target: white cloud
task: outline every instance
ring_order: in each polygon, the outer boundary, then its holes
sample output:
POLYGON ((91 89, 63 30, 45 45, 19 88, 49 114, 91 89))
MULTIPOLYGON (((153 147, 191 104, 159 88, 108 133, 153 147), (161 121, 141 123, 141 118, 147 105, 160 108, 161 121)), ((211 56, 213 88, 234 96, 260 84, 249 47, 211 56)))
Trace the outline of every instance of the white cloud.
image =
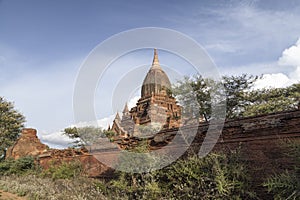
POLYGON ((279 59, 279 64, 283 66, 300 66, 300 38, 299 38, 295 45, 292 46, 287 49, 284 50, 281 57, 279 59))
MULTIPOLYGON (((39 139, 44 143, 51 147, 52 148, 56 148, 60 149, 65 148, 71 145, 75 140, 71 139, 65 135, 62 134, 62 130, 64 129, 63 127, 61 131, 55 131, 51 133, 47 133, 46 131, 42 131, 39 133, 38 134, 39 139)), ((115 116, 116 115, 112 115, 110 116, 99 120, 98 119, 96 123, 94 122, 79 122, 79 123, 68 126, 69 127, 81 127, 92 126, 99 127, 103 129, 107 129, 109 125, 111 125, 115 116)))
POLYGON ((114 119, 115 115, 116 114, 114 114, 104 118, 98 120, 95 122, 96 121, 86 122, 80 122, 69 126, 72 127, 81 127, 92 126, 99 127, 103 129, 107 129, 109 125, 111 125, 114 119))
POLYGON ((300 38, 299 38, 295 45, 292 46, 284 50, 281 56, 278 61, 278 66, 282 68, 282 71, 286 71, 287 73, 286 74, 282 73, 280 73, 264 74, 262 78, 257 81, 255 85, 255 88, 273 87, 278 88, 285 87, 295 83, 299 83, 300 79, 300 38))
POLYGON ((295 81, 299 83, 300 81, 300 66, 297 66, 295 71, 290 75, 295 81))
POLYGON ((284 50, 281 57, 280 57, 278 62, 282 67, 286 67, 291 68, 291 72, 289 73, 289 77, 291 78, 293 82, 299 82, 300 78, 300 38, 299 38, 295 45, 292 46, 284 50))
POLYGON ((259 79, 255 82, 254 88, 259 89, 265 88, 269 88, 273 87, 276 88, 280 88, 285 87, 291 84, 292 83, 288 76, 282 73, 278 73, 274 74, 265 74, 259 79))
POLYGON ((56 132, 50 133, 42 132, 38 133, 38 136, 42 143, 44 143, 48 145, 49 147, 54 148, 62 149, 67 147, 75 140, 71 139, 65 135, 62 134, 62 131, 58 131, 56 132))
POLYGON ((128 103, 128 108, 130 109, 134 107, 134 105, 135 107, 138 100, 140 97, 141 96, 136 96, 132 98, 131 98, 128 103))

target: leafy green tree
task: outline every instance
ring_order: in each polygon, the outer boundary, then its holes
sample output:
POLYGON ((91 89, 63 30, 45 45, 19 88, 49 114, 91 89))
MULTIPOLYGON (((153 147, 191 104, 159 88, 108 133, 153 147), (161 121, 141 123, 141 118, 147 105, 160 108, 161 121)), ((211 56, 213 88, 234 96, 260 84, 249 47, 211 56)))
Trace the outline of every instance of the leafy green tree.
POLYGON ((85 127, 79 127, 81 128, 73 127, 65 128, 63 132, 64 135, 66 135, 72 139, 75 139, 73 147, 82 147, 86 145, 92 145, 98 138, 103 137, 105 136, 102 129, 97 127, 89 126, 85 127))
POLYGON ((249 91, 246 97, 248 103, 242 116, 253 116, 263 114, 267 114, 277 112, 293 110, 299 109, 300 84, 295 84, 285 88, 271 88, 249 91))
POLYGON ((213 81, 204 78, 200 75, 196 75, 190 78, 188 77, 183 77, 185 78, 181 81, 177 81, 179 82, 173 87, 172 92, 177 98, 179 102, 183 107, 183 115, 188 116, 194 117, 197 116, 203 116, 206 121, 208 121, 211 116, 211 103, 210 90, 209 88, 213 81))
POLYGON ((288 93, 292 99, 293 99, 295 103, 295 107, 296 109, 300 109, 300 83, 296 83, 298 84, 293 84, 292 86, 288 87, 288 93))
POLYGON ((7 101, 2 97, 0 97, 0 157, 4 155, 7 148, 13 144, 16 140, 20 134, 21 130, 24 126, 25 118, 21 113, 14 109, 14 107, 13 103, 7 101))
POLYGON ((249 103, 248 99, 245 97, 247 97, 247 93, 253 88, 254 83, 257 79, 259 77, 250 75, 244 74, 243 75, 235 76, 224 76, 223 78, 223 82, 227 99, 226 102, 226 118, 233 118, 242 117, 244 114, 245 110, 249 103))
POLYGON ((226 118, 229 119, 241 117, 254 116, 264 114, 300 109, 300 83, 284 88, 273 88, 255 89, 253 88, 255 81, 259 78, 255 76, 244 74, 237 76, 223 76, 222 83, 218 83, 212 80, 203 78, 201 75, 197 75, 190 78, 186 77, 181 81, 180 81, 174 86, 172 91, 181 105, 183 106, 183 115, 190 113, 192 118, 203 116, 206 121, 209 121, 212 116, 212 105, 217 105, 223 101, 222 96, 218 88, 219 84, 223 84, 226 98, 226 118))
POLYGON ((200 75, 193 76, 192 78, 185 77, 184 80, 180 81, 174 86, 173 93, 186 110, 192 113, 194 109, 199 112, 199 116, 203 116, 207 122, 211 117, 212 111, 212 105, 217 105, 224 102, 224 98, 221 95, 226 96, 226 118, 232 118, 241 117, 245 111, 245 108, 249 103, 246 97, 247 92, 251 90, 255 81, 256 81, 258 77, 244 74, 239 76, 224 76, 221 83, 215 81, 210 79, 204 78, 200 75), (224 87, 224 91, 219 89, 224 87), (220 87, 220 84, 224 86, 220 87), (214 95, 213 97, 210 95, 214 95))

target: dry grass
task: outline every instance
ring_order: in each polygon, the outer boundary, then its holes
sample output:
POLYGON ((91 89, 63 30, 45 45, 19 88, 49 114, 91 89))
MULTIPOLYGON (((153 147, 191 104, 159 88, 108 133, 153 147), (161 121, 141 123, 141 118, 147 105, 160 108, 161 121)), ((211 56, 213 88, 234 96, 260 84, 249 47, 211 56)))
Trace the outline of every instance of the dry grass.
POLYGON ((42 178, 38 176, 34 175, 20 176, 11 175, 9 176, 0 176, 0 187, 2 190, 16 194, 19 196, 25 196, 29 199, 50 200, 63 200, 67 199, 74 200, 97 199, 101 200, 103 199, 107 199, 100 190, 96 189, 98 188, 94 186, 94 180, 83 177, 79 177, 73 180, 61 179, 54 180, 49 178, 42 178))

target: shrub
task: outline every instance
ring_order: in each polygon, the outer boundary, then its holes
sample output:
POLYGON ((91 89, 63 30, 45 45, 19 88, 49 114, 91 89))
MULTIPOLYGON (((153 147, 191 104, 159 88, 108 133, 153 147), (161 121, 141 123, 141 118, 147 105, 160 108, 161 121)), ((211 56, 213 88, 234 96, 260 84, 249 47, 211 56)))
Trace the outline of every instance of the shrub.
POLYGON ((12 174, 21 175, 26 173, 33 172, 37 167, 34 161, 34 158, 29 156, 25 157, 23 157, 16 160, 12 159, 8 159, 1 162, 0 163, 0 174, 3 175, 8 175, 12 174))
POLYGON ((165 188, 167 195, 172 198, 179 199, 202 199, 250 199, 255 198, 255 193, 250 191, 250 186, 248 185, 249 179, 244 166, 237 158, 234 152, 230 157, 223 154, 210 154, 203 158, 196 156, 190 157, 185 160, 179 160, 159 173, 160 179, 162 182, 160 187, 165 188))
MULTIPOLYGON (((200 158, 197 156, 179 160, 165 168, 161 170, 141 173, 134 173, 118 172, 116 178, 107 182, 87 178, 82 176, 83 172, 81 163, 78 161, 74 161, 59 163, 52 163, 50 167, 42 173, 43 177, 32 174, 28 174, 28 176, 0 176, 0 188, 8 190, 21 195, 25 195, 35 199, 84 199, 92 199, 100 195, 102 199, 200 199, 250 199, 255 197, 248 187, 249 180, 244 165, 240 162, 238 153, 233 153, 229 156, 218 154, 210 154, 204 158, 200 158)), ((0 163, 0 170, 5 169, 5 171, 16 172, 32 169, 29 160, 25 159, 17 161, 10 160, 0 163)), ((135 151, 146 151, 142 148, 139 148, 135 151)))
POLYGON ((263 184, 264 187, 267 187, 268 192, 272 194, 275 200, 276 199, 289 199, 293 200, 300 199, 300 167, 299 169, 300 163, 300 144, 299 142, 295 142, 287 141, 286 146, 288 147, 289 151, 288 153, 287 151, 287 156, 292 158, 293 159, 294 159, 296 165, 295 165, 293 170, 286 170, 286 171, 282 173, 276 174, 268 178, 267 179, 263 184))
POLYGON ((56 179, 69 179, 77 177, 83 174, 83 169, 82 164, 78 161, 72 161, 70 162, 63 162, 59 164, 55 163, 52 163, 50 167, 42 173, 42 176, 46 177, 50 177, 55 180, 56 179))
POLYGON ((296 174, 288 171, 283 172, 285 173, 278 174, 271 177, 267 179, 267 180, 263 185, 268 188, 268 193, 273 193, 274 197, 274 199, 278 200, 283 199, 289 199, 293 200, 300 199, 300 181, 299 177, 297 178, 296 174))
MULTIPOLYGON (((109 183, 105 190, 106 196, 119 197, 130 199, 215 199, 255 199, 256 197, 255 193, 250 190, 250 181, 245 168, 239 158, 239 154, 234 151, 231 155, 227 156, 223 154, 210 154, 204 158, 200 158, 197 156, 190 157, 186 159, 181 159, 161 170, 141 173, 131 173, 119 172, 118 177, 110 182, 109 183)), ((102 184, 100 188, 105 188, 102 184)))
POLYGON ((119 197, 119 199, 161 199, 163 194, 161 189, 159 185, 159 181, 156 179, 155 174, 154 172, 150 173, 144 173, 140 174, 134 173, 130 173, 120 172, 119 175, 117 179, 111 181, 108 185, 108 190, 106 190, 106 196, 110 196, 119 197))

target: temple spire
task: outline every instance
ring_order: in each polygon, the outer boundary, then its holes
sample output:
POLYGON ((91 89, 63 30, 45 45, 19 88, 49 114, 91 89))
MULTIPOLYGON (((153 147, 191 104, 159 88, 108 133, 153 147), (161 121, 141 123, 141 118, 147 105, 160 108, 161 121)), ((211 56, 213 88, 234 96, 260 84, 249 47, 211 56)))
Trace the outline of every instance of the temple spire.
POLYGON ((115 119, 116 120, 120 121, 121 119, 118 112, 117 113, 115 119))
POLYGON ((141 93, 141 97, 151 96, 153 91, 154 95, 161 94, 159 93, 163 90, 169 89, 171 88, 171 84, 169 78, 160 66, 158 58, 158 54, 156 49, 154 49, 154 56, 152 65, 145 78, 143 82, 141 93))
POLYGON ((161 69, 159 62, 158 56, 157 49, 154 49, 154 56, 152 66, 151 68, 153 69, 157 68, 155 69, 161 69))
POLYGON ((129 113, 128 105, 126 101, 126 103, 123 111, 123 115, 124 113, 125 115, 129 113))

